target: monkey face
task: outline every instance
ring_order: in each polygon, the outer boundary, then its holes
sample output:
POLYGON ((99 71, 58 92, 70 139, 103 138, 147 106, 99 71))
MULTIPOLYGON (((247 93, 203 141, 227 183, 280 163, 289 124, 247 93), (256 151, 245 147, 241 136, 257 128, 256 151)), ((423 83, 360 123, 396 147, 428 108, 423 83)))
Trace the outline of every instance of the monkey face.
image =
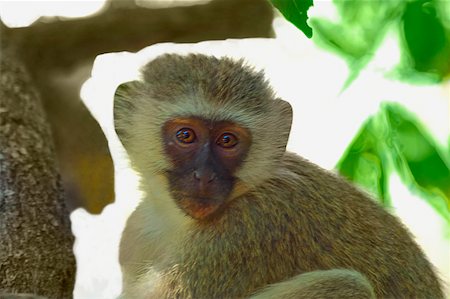
POLYGON ((199 118, 189 117, 191 118, 177 118, 167 121, 164 125, 162 131, 165 152, 172 162, 172 167, 167 172, 171 192, 177 204, 182 210, 195 219, 205 219, 218 214, 227 202, 234 187, 236 179, 235 174, 248 152, 251 144, 251 135, 249 130, 231 122, 221 121, 210 121, 199 118))
POLYGON ((256 72, 242 61, 236 61, 195 54, 184 56, 166 54, 151 61, 143 68, 141 80, 124 83, 117 88, 114 101, 114 118, 116 131, 129 156, 132 167, 142 176, 141 187, 150 191, 160 187, 170 194, 184 211, 193 217, 202 218, 214 215, 224 207, 227 202, 262 184, 279 165, 285 151, 292 120, 292 110, 289 103, 277 98, 261 72, 256 72), (164 184, 153 186, 151 176, 165 176, 164 184))

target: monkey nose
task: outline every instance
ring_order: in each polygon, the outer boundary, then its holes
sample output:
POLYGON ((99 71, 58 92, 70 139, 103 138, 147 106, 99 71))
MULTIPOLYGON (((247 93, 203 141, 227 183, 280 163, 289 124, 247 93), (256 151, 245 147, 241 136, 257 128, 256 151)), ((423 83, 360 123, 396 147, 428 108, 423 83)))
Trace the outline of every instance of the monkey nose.
POLYGON ((216 174, 213 172, 207 171, 195 170, 193 173, 195 179, 199 181, 204 184, 212 182, 216 177, 216 174))

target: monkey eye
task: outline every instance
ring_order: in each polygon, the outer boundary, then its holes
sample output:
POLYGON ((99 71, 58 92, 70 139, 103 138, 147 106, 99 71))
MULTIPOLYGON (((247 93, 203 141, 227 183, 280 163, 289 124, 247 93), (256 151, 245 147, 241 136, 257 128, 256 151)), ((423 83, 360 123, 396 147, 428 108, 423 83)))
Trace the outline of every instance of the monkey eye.
POLYGON ((217 139, 216 144, 223 148, 231 148, 237 145, 238 144, 238 140, 236 136, 231 133, 224 133, 217 139))
POLYGON ((183 128, 178 131, 177 130, 176 136, 177 140, 182 143, 192 143, 196 140, 196 136, 193 130, 188 128, 183 128))

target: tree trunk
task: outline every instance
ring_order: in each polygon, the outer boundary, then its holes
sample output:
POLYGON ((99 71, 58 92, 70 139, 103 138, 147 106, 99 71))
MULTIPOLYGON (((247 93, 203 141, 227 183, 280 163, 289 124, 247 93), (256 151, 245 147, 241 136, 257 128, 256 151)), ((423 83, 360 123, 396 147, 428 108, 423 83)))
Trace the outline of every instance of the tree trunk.
POLYGON ((48 298, 71 298, 75 279, 75 259, 72 251, 73 243, 69 217, 62 194, 61 181, 56 168, 53 141, 39 97, 22 64, 17 60, 12 49, 7 48, 7 41, 3 38, 0 58, 1 62, 0 85, 0 298, 12 298, 14 293, 26 293, 44 296, 48 298))

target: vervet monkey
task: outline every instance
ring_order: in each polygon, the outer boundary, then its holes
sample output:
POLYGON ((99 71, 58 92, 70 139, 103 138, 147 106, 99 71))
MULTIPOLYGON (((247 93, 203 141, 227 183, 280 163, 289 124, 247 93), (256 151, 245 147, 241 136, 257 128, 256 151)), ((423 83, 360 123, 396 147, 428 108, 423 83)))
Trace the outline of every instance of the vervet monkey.
POLYGON ((120 259, 123 275, 123 298, 326 298, 444 298, 440 284, 429 262, 400 221, 364 193, 333 173, 326 171, 285 149, 292 121, 292 110, 288 103, 275 97, 262 72, 256 72, 242 62, 199 55, 181 56, 168 53, 148 63, 142 70, 142 80, 119 85, 114 102, 114 115, 116 132, 128 153, 133 167, 140 173, 141 185, 146 195, 128 220, 120 245, 120 259))

